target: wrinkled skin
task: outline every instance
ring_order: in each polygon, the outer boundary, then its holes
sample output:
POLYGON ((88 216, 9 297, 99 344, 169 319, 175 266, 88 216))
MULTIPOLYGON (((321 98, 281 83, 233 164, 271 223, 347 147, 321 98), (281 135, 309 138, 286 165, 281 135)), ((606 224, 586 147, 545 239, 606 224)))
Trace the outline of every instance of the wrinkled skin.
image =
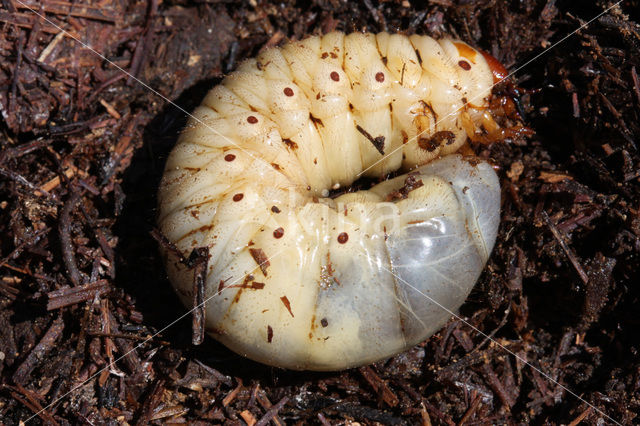
MULTIPOLYGON (((497 176, 489 164, 454 153, 489 120, 487 107, 493 82, 492 72, 483 55, 462 42, 418 36, 331 33, 265 51, 244 64, 207 95, 169 157, 159 192, 159 225, 163 233, 184 253, 206 245, 210 251, 206 284, 206 331, 236 352, 266 364, 292 369, 337 370, 365 364, 396 354, 427 338, 443 325, 469 294, 492 250, 499 222, 500 189, 497 176), (329 190, 351 185, 360 176, 381 177, 400 169, 408 173, 365 190, 328 198, 329 190)), ((164 253, 170 279, 186 306, 192 305, 193 273, 170 253, 164 253)))

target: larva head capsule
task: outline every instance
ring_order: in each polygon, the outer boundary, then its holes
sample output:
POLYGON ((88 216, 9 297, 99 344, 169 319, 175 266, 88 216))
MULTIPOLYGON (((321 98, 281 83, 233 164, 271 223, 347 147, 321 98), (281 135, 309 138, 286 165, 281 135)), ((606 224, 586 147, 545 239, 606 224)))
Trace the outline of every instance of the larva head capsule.
POLYGON ((506 68, 493 56, 484 50, 480 50, 480 51, 488 65, 493 75, 493 80, 494 84, 498 83, 504 80, 508 77, 508 72, 506 68))
MULTIPOLYGON (((205 290, 207 332, 238 353, 269 365, 293 369, 336 370, 362 365, 394 355, 432 335, 449 319, 469 294, 492 250, 499 225, 500 187, 492 166, 478 159, 469 160, 457 152, 469 138, 493 122, 487 109, 493 76, 485 56, 463 42, 419 36, 332 33, 268 50, 243 65, 206 96, 170 155, 159 191, 159 228, 184 253, 205 245, 209 250, 205 290), (330 190, 345 189, 361 176, 380 177, 399 170, 406 173, 363 190, 326 198, 330 190)), ((167 251, 164 255, 170 280, 187 307, 193 304, 194 272, 167 251)))

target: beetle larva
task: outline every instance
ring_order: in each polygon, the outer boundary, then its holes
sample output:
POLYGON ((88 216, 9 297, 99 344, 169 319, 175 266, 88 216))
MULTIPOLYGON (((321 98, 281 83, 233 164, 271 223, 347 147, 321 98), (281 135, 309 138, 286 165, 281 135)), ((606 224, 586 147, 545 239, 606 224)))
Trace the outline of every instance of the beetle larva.
MULTIPOLYGON (((492 70, 483 54, 460 41, 383 33, 332 33, 267 50, 247 61, 209 92, 169 156, 159 192, 159 227, 183 253, 206 245, 210 250, 206 287, 206 331, 233 350, 262 363, 293 369, 336 370, 369 363, 397 353, 427 338, 441 327, 468 296, 492 250, 499 222, 500 187, 491 165, 456 153, 473 135, 496 128, 487 106, 493 82, 492 70), (379 178, 401 169, 408 173, 382 182, 370 189, 328 198, 330 190, 351 185, 359 175, 379 178)), ((168 274, 185 305, 191 304, 193 273, 170 253, 165 253, 168 274)))

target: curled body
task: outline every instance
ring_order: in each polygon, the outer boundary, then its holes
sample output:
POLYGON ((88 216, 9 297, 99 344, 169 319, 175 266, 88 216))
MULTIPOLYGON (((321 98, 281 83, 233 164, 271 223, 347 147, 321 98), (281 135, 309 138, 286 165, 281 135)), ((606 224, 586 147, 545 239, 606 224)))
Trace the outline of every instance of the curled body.
MULTIPOLYGON (((419 342, 438 330, 466 299, 491 252, 499 223, 500 189, 498 179, 489 163, 457 154, 469 137, 497 128, 488 108, 494 76, 484 55, 461 41, 394 34, 333 33, 272 48, 243 64, 208 93, 169 156, 159 191, 158 225, 163 233, 183 252, 207 245, 210 253, 205 290, 207 332, 238 353, 263 363, 291 369, 336 370, 365 364, 393 355, 419 342), (364 190, 329 198, 330 190, 348 187, 360 176, 380 178, 399 170, 406 173, 364 190)), ((170 253, 164 253, 170 279, 186 306, 192 303, 193 273, 170 253)))

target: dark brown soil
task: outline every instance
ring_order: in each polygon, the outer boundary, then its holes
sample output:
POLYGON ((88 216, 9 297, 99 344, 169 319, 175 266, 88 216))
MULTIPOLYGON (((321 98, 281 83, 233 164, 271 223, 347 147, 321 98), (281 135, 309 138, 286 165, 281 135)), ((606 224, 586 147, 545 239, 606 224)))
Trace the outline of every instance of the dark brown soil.
POLYGON ((562 39, 615 3, 610 0, 576 1, 548 0, 312 1, 139 0, 1 0, 0 15, 0 423, 57 424, 185 423, 198 424, 440 424, 626 424, 637 423, 640 412, 640 154, 640 2, 626 0, 570 37, 562 39), (535 136, 477 149, 497 164, 504 188, 500 237, 487 268, 461 313, 467 322, 452 320, 440 333, 405 353, 368 367, 335 373, 299 373, 264 367, 237 356, 207 337, 201 346, 192 346, 191 318, 178 303, 166 279, 153 237, 155 192, 167 154, 187 116, 166 99, 190 111, 222 76, 264 47, 333 30, 397 31, 438 35, 451 34, 492 53, 512 71, 523 92, 518 102, 535 136), (141 81, 144 86, 91 51, 89 46, 141 81), (60 32, 59 26, 87 44, 86 48, 60 32))

